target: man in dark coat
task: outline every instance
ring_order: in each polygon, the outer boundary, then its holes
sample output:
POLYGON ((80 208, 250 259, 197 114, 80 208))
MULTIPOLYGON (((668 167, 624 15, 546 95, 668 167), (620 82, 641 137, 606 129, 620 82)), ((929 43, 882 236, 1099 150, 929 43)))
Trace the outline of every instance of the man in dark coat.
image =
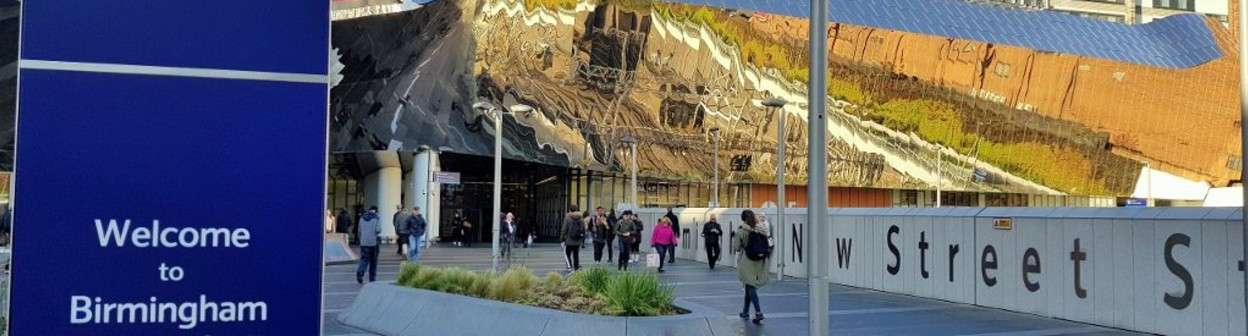
MULTIPOLYGON (((665 215, 671 222, 671 227, 674 233, 676 238, 679 239, 681 234, 681 230, 679 222, 678 216, 674 214, 673 209, 670 205, 667 209, 667 214, 665 215)), ((669 251, 668 263, 674 263, 675 259, 676 249, 671 247, 668 251, 669 251)))
POLYGON ((337 223, 336 224, 335 233, 348 233, 352 223, 352 219, 345 209, 339 211, 339 213, 336 218, 337 223))
POLYGON ((709 267, 713 270, 717 261, 720 258, 721 248, 720 240, 722 235, 722 227, 717 221, 717 214, 711 214, 708 222, 704 224, 701 235, 705 240, 705 245, 709 267))

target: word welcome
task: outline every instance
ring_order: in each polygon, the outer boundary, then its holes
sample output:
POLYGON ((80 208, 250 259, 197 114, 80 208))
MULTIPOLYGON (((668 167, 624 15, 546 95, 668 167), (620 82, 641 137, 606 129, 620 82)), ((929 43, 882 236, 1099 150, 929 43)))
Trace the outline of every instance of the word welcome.
POLYGON ((131 229, 131 221, 127 218, 119 229, 117 220, 110 218, 106 228, 100 219, 94 219, 100 246, 105 247, 112 245, 116 247, 124 247, 128 242, 135 247, 144 248, 151 247, 182 248, 205 247, 224 247, 245 248, 249 246, 250 238, 250 231, 245 228, 197 228, 185 227, 181 228, 171 227, 160 228, 159 220, 153 220, 151 227, 145 227, 137 226, 131 229))

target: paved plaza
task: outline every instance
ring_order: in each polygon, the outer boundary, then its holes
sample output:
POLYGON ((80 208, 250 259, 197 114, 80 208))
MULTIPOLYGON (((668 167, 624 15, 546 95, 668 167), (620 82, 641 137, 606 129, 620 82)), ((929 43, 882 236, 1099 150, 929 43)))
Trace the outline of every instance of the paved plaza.
MULTIPOLYGON (((1136 333, 1031 315, 836 285, 831 285, 831 333, 837 335, 991 335, 998 336, 1097 335, 1141 335, 1136 333)), ((736 279, 736 269, 724 268, 711 271, 703 264, 679 260, 659 278, 673 287, 678 297, 722 311, 739 335, 807 335, 808 296, 804 280, 775 282, 761 289, 759 293, 767 319, 762 326, 756 326, 736 317, 742 305, 742 290, 736 279)), ((324 335, 373 335, 338 323, 334 318, 349 306, 361 288, 354 280, 355 263, 326 266, 324 298, 324 335)), ((485 270, 491 265, 489 244, 480 244, 471 248, 437 247, 426 250, 422 257, 422 263, 429 265, 485 270)), ((540 276, 552 271, 564 272, 562 249, 555 244, 542 244, 528 249, 518 248, 512 264, 529 266, 540 276)), ((394 253, 394 246, 384 246, 377 281, 395 281, 401 256, 394 253)), ((593 267, 592 248, 587 247, 581 254, 583 267, 593 267)))

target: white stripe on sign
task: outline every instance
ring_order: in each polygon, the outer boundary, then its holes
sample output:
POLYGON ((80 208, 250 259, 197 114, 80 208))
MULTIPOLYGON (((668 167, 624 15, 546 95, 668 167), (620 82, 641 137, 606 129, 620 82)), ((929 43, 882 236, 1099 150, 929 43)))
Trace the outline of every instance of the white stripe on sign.
POLYGON ((329 76, 322 75, 251 71, 199 68, 171 67, 121 64, 73 62, 37 60, 28 60, 24 59, 18 61, 18 68, 25 69, 67 71, 102 73, 186 77, 247 80, 287 82, 321 84, 329 83, 329 76))

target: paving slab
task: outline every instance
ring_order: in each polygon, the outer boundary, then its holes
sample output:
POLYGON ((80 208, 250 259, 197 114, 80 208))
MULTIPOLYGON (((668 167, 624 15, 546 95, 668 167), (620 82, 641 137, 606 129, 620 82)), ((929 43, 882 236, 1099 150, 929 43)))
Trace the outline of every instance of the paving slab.
MULTIPOLYGON (((1146 335, 1122 330, 1032 315, 839 285, 832 285, 830 291, 830 335, 975 335, 980 336, 1091 335, 1146 335)), ((736 317, 743 304, 743 293, 734 268, 720 267, 712 271, 702 264, 687 260, 678 260, 659 275, 661 281, 673 285, 674 293, 678 298, 719 311, 727 322, 715 330, 715 336, 747 335, 752 336, 780 335, 789 336, 807 335, 808 300, 806 282, 802 279, 771 283, 758 291, 766 319, 761 326, 736 317)), ((326 267, 325 314, 323 336, 374 335, 345 325, 333 318, 351 305, 362 286, 354 282, 355 265, 332 265, 326 267)), ((478 247, 433 247, 422 252, 422 264, 443 267, 462 267, 473 270, 487 270, 491 264, 488 245, 478 247)), ((530 266, 539 277, 551 271, 566 274, 562 249, 556 244, 539 244, 530 249, 519 249, 509 264, 530 266)), ((401 257, 396 254, 383 252, 378 270, 378 281, 395 281, 401 257)), ((577 330, 577 326, 553 320, 543 326, 546 332, 565 331, 579 335, 608 335, 604 330, 577 330)), ((651 330, 664 334, 662 325, 636 327, 630 322, 627 334, 651 330)), ((608 267, 614 269, 614 264, 595 263, 582 252, 582 267, 608 267)), ((466 335, 466 329, 454 329, 449 326, 430 326, 427 330, 459 331, 458 335, 466 335)), ((630 272, 654 272, 641 263, 630 265, 630 272)), ((419 326, 407 326, 403 334, 422 334, 419 326)), ((623 324, 618 332, 626 332, 623 324)), ((386 312, 400 316, 404 313, 386 312)), ((383 251, 394 251, 383 246, 383 251)))

